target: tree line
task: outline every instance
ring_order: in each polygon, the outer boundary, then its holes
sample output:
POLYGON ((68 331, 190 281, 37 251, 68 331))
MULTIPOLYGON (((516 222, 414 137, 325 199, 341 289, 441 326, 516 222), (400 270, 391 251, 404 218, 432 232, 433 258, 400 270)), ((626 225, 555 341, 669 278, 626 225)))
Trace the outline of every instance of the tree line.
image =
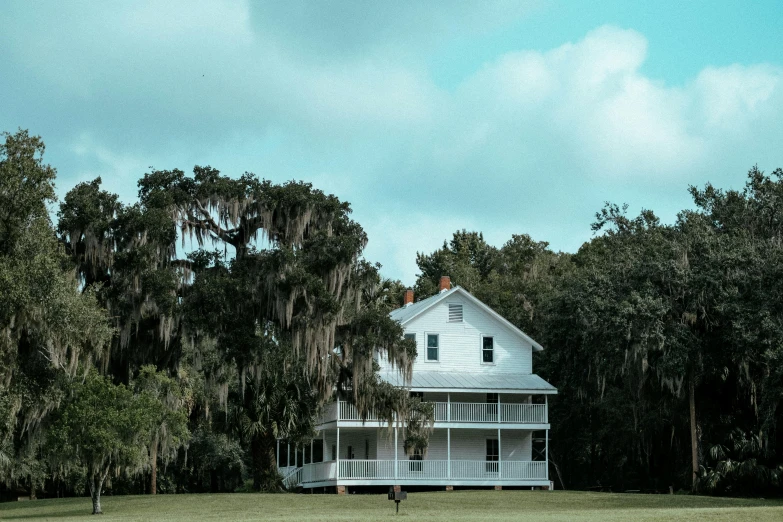
POLYGON ((593 237, 574 254, 551 251, 547 243, 516 234, 499 249, 487 244, 480 233, 459 231, 436 252, 416 257, 421 274, 416 283, 419 295, 433 294, 439 275, 445 273, 546 347, 534 360, 534 370, 558 388, 558 395, 550 401, 552 425, 550 447, 551 473, 560 487, 663 491, 684 489, 723 495, 780 495, 783 472, 783 430, 778 429, 783 389, 783 169, 767 175, 753 167, 743 190, 722 190, 711 185, 689 188, 695 208, 681 211, 674 224, 663 224, 650 209, 630 218, 625 207, 608 204, 596 214, 593 237))
MULTIPOLYGON (((320 408, 336 395, 355 402, 363 416, 372 411, 391 424, 394 418, 410 420, 404 439, 407 452, 426 450, 432 407, 379 379, 375 352, 409 377, 417 350, 387 313, 401 305, 404 285, 381 277, 380 266, 362 258, 367 235, 350 216, 350 205, 303 182, 276 184, 247 173, 234 179, 210 167, 195 167, 191 176, 179 170, 151 170, 138 181, 138 202, 128 203, 102 188, 100 178, 74 186, 59 203, 54 196, 55 169, 45 163, 43 140, 20 129, 0 146, 0 496, 90 494, 96 514, 105 488, 115 493, 281 490, 275 447, 278 439, 307 447, 320 408)), ((630 218, 623 207, 609 204, 596 215, 593 238, 573 254, 554 251, 526 235, 515 235, 499 249, 487 244, 480 233, 459 231, 436 252, 418 254, 417 298, 435 294, 439 277, 446 274, 545 346, 533 367, 560 391, 551 404, 551 474, 563 488, 692 489, 715 494, 777 494, 783 474, 781 433, 776 429, 782 388, 783 170, 767 176, 754 167, 742 191, 691 187, 695 209, 682 211, 673 225, 662 224, 651 210, 630 218)))

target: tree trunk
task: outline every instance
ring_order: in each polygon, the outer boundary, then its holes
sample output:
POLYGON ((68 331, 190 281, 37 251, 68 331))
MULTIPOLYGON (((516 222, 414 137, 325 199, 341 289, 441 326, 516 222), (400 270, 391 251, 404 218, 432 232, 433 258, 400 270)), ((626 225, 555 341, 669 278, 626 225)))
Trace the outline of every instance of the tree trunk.
POLYGON ((261 438, 262 448, 262 464, 264 469, 269 472, 277 472, 276 449, 276 440, 272 433, 272 429, 268 429, 266 434, 261 438))
POLYGON ((275 450, 276 440, 272 433, 272 429, 267 429, 265 433, 261 435, 257 434, 252 437, 251 442, 251 448, 253 468, 254 489, 258 490, 261 488, 264 476, 271 477, 277 472, 277 464, 275 450))
POLYGON ((32 500, 36 500, 37 498, 35 484, 32 474, 29 478, 30 480, 30 488, 29 499, 32 500))
POLYGON ((261 436, 257 434, 253 434, 251 440, 251 452, 253 471, 252 469, 253 481, 253 486, 256 491, 260 490, 262 485, 263 473, 261 436))
POLYGON ((158 436, 156 435, 153 440, 151 447, 150 456, 151 473, 150 488, 150 494, 154 496, 157 492, 157 465, 158 443, 158 436))
POLYGON ((106 476, 97 475, 93 475, 93 476, 90 482, 90 489, 93 507, 92 515, 102 514, 100 499, 103 483, 106 476))
POLYGON ((689 384, 689 398, 690 420, 692 464, 692 488, 695 490, 699 469, 699 455, 698 446, 697 425, 696 416, 695 393, 695 378, 691 376, 689 384))

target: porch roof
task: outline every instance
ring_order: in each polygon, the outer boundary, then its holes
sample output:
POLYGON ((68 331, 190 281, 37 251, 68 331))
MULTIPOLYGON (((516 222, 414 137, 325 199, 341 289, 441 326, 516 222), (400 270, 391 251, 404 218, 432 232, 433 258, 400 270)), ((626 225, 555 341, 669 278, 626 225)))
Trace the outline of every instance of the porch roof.
POLYGON ((392 385, 408 387, 412 390, 422 391, 475 392, 492 392, 523 393, 527 392, 549 394, 557 394, 557 389, 536 374, 492 373, 450 372, 437 372, 433 371, 419 372, 414 372, 411 383, 407 385, 397 370, 380 373, 381 378, 392 385))

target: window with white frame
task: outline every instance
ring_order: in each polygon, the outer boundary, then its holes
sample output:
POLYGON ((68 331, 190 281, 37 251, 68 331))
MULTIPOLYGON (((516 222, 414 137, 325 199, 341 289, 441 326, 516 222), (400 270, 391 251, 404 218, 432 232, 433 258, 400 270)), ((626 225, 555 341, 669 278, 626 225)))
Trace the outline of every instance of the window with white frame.
POLYGON ((439 361, 439 334, 427 334, 426 362, 427 361, 435 362, 439 361))
POLYGON ((494 356, 494 338, 491 336, 482 336, 482 363, 489 364, 494 364, 495 361, 494 356))

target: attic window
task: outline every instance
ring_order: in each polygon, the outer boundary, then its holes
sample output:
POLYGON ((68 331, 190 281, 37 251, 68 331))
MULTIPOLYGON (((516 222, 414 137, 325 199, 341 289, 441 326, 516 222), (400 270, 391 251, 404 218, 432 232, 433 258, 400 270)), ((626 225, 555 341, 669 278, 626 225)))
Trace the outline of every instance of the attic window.
POLYGON ((449 322, 463 322, 463 304, 449 304, 449 322))

